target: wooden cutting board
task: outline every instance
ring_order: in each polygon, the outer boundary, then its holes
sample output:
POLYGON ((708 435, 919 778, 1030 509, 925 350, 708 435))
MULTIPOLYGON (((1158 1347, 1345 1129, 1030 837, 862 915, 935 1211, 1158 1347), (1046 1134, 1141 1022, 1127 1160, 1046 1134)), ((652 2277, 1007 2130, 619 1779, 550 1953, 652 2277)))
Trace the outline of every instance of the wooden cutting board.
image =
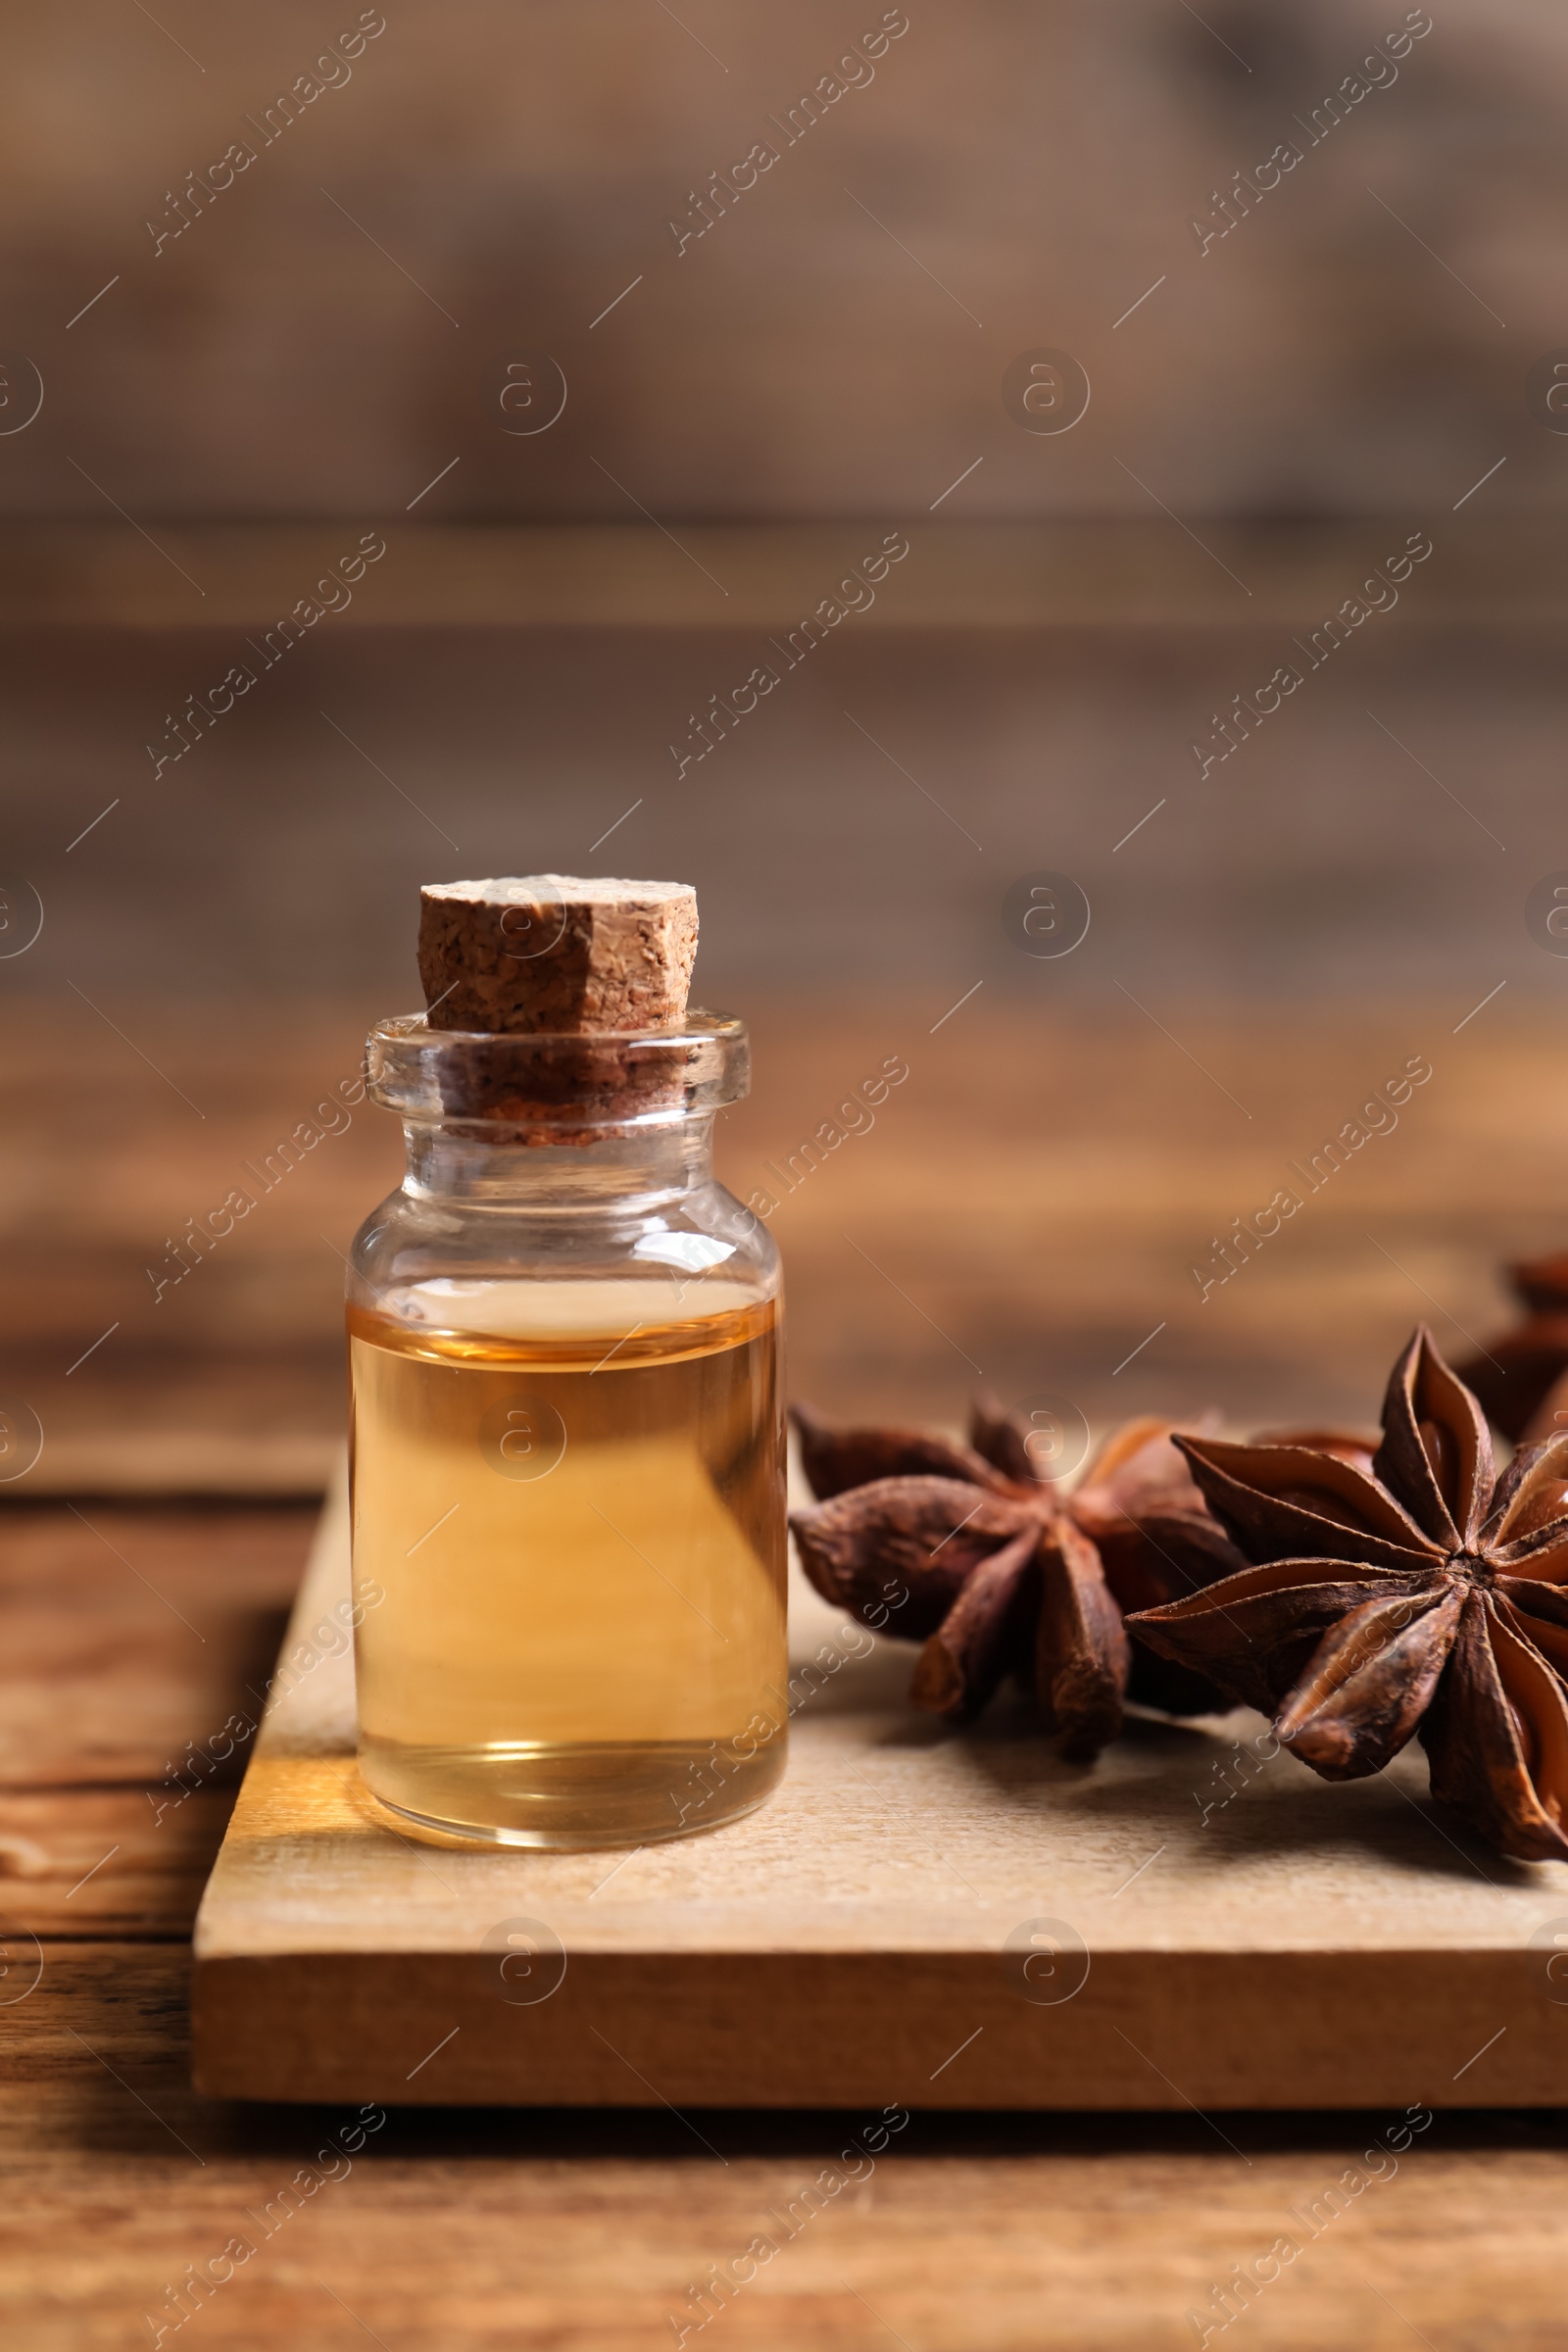
POLYGON ((329 1501, 282 1656, 317 1659, 269 1710, 195 1928, 195 2081, 211 2095, 272 2100, 447 2104, 1196 2109, 1568 2104, 1568 1864, 1511 1865, 1481 1849, 1430 1808, 1418 1749, 1372 1782, 1330 1788, 1274 1748, 1260 1718, 1242 1714, 1183 1727, 1142 1720, 1093 1768, 1068 1767, 1005 1705, 958 1735, 906 1707, 909 1647, 864 1641, 797 1579, 792 1592, 793 1714, 790 1770, 773 1801, 736 1826, 624 1854, 482 1851, 407 1836, 368 1796, 355 1769, 353 1658, 313 1638, 350 1592, 346 1502, 329 1501))

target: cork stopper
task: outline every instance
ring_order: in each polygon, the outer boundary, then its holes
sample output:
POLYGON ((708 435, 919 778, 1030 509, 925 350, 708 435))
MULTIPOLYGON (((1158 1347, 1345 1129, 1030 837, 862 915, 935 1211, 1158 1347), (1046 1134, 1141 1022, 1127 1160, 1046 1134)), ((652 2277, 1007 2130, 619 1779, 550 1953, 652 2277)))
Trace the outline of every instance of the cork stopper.
POLYGON ((696 893, 679 883, 540 874, 426 885, 421 888, 417 961, 432 1029, 511 1035, 544 1033, 597 1035, 679 1028, 684 1022, 698 929, 696 893))

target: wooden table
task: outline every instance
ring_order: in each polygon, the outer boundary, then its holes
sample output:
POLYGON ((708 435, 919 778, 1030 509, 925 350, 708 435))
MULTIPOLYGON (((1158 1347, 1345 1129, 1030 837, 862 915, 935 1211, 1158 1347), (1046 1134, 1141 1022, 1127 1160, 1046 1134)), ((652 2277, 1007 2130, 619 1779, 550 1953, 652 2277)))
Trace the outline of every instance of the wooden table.
MULTIPOLYGON (((1289 2233, 1302 2250, 1232 2324, 1257 2351, 1562 2344, 1561 2217, 1568 2168, 1554 2117, 1444 2113, 1398 2157, 1362 2158, 1396 2117, 913 2117, 873 2161, 837 2165, 833 2194, 803 2195, 873 2119, 857 2114, 393 2112, 351 2157, 338 2153, 350 2115, 219 2106, 188 2089, 185 2022, 188 1927, 231 1794, 218 1773, 178 1804, 180 1762, 254 1710, 314 1518, 298 1492, 331 1441, 330 1271, 318 1281, 306 1233, 341 1238, 386 1141, 328 1144, 230 1275, 204 1267, 256 1298, 273 1260, 294 1286, 271 1298, 265 1376, 272 1499, 222 1498, 247 1462, 245 1330, 190 1297, 187 1352, 108 1361, 84 1403, 63 1374, 115 1281, 140 1282, 137 1241, 182 1184, 200 1206, 207 1179, 144 1081, 140 1198, 34 1163, 10 1246, 14 1295, 25 1309, 74 1231, 72 1319, 23 1311, 19 1386, 72 1398, 70 1497, 7 1501, 0 1516, 0 1903, 8 1930, 0 1993, 0 2077, 6 2085, 0 2270, 15 2342, 36 2352, 180 2342, 455 2352, 491 2344, 609 2352, 686 2341, 741 2348, 997 2352, 1196 2345, 1214 2291, 1289 2233), (206 1500, 113 1495, 127 1413, 155 1426, 161 1397, 166 1439, 206 1500), (767 2232, 780 2248, 704 2328, 690 2292, 767 2232), (239 2238, 257 2249, 178 2328, 167 2291, 239 2238)), ((1333 1105, 1459 1016, 1295 1032, 1183 1031, 1184 1042, 1250 1102, 1257 1129, 1239 1148, 1207 1087, 1153 1031, 1033 1033, 1026 1085, 992 1095, 983 1156, 963 1137, 999 1072, 939 1037, 917 1046, 899 1111, 813 1175, 777 1218, 797 1282, 797 1366, 829 1404, 956 1413, 970 1375, 921 1312, 1016 1386, 1031 1370, 1021 1330, 1034 1314, 1099 1419, 1119 1400, 1110 1366, 1159 1317, 1150 1298, 1228 1202, 1250 1208, 1276 1152, 1313 1145, 1333 1105), (844 1283, 846 1232, 878 1261, 844 1283), (1090 1099, 1112 1044, 1122 1083, 1090 1099), (958 1184, 981 1202, 973 1222, 952 1214, 958 1184)), ((1369 1409, 1409 1304, 1404 1269, 1473 1326, 1496 1321, 1495 1253, 1550 1241, 1560 1107, 1530 1108, 1521 1083, 1554 1041, 1545 1018, 1451 1041, 1418 1119, 1339 1177, 1290 1254, 1172 1322, 1177 1346, 1134 1398, 1210 1384, 1243 1413, 1253 1361, 1259 1408, 1369 1409)), ((725 1143, 737 1175, 810 1132, 872 1044, 895 1053, 928 1024, 906 1016, 775 1036, 772 1077, 725 1143)), ((304 1084, 300 1068, 249 1066, 246 1116, 264 1138, 304 1084)))

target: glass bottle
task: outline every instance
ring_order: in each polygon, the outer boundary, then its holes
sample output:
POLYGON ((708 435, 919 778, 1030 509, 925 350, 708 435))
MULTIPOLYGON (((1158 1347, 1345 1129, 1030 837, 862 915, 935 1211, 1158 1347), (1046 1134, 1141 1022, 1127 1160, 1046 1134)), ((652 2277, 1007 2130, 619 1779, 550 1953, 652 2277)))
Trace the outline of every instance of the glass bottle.
POLYGON ((748 1090, 748 1037, 737 1020, 694 1011, 681 1031, 604 1037, 432 1032, 422 1015, 380 1023, 368 1041, 368 1093, 404 1120, 408 1173, 356 1236, 348 1287, 360 1771, 378 1800, 417 1825, 507 1845, 573 1848, 642 1843, 718 1825, 760 1804, 783 1771, 787 1702, 783 1427, 778 1375, 780 1283, 772 1239, 711 1173, 713 1118, 748 1090))

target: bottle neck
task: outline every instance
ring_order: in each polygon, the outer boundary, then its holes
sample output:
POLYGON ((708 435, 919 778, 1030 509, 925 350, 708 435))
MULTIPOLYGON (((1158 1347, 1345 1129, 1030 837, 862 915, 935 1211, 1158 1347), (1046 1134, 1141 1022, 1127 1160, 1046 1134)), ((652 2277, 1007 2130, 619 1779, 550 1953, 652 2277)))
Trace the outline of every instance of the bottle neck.
POLYGON ((406 1123, 407 1166, 404 1190, 417 1199, 459 1203, 466 1207, 566 1215, 647 1208, 665 1203, 712 1182, 712 1113, 703 1112, 628 1127, 583 1128, 567 1143, 475 1140, 474 1128, 406 1123))

